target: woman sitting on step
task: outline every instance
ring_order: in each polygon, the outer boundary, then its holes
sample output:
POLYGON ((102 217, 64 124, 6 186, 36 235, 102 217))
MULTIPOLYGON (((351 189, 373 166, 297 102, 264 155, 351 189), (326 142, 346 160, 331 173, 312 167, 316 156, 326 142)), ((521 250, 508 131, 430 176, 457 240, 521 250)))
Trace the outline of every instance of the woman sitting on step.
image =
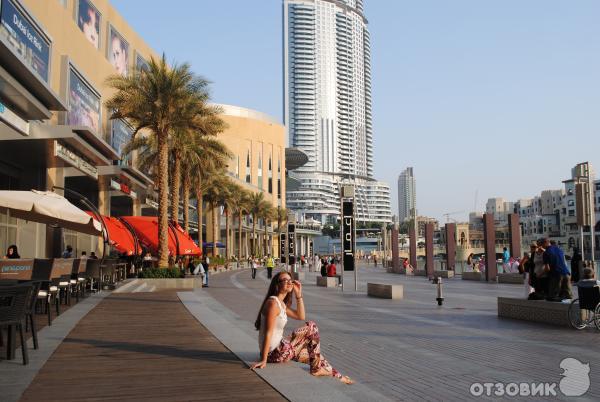
POLYGON ((267 363, 280 363, 292 360, 310 365, 310 373, 315 376, 332 376, 347 384, 354 383, 349 377, 343 376, 329 364, 321 354, 319 330, 313 321, 307 321, 305 325, 293 331, 290 336, 284 337, 283 332, 288 316, 298 320, 305 320, 305 312, 302 294, 302 284, 298 281, 293 281, 290 275, 286 272, 279 272, 273 276, 266 296, 262 304, 254 327, 259 331, 260 361, 252 365, 251 369, 264 368, 267 363), (293 295, 296 300, 296 309, 291 308, 293 295))

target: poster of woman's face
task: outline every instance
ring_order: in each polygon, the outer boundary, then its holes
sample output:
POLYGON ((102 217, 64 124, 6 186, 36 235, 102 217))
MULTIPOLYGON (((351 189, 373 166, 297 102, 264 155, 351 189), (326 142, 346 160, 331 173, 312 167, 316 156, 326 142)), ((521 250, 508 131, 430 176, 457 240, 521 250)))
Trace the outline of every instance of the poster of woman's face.
POLYGON ((74 126, 82 126, 89 127, 99 134, 100 116, 100 99, 78 76, 72 69, 69 78, 69 110, 67 114, 67 124, 74 126))
POLYGON ((100 14, 91 3, 89 0, 79 0, 78 15, 77 23, 79 27, 82 31, 87 39, 97 48, 99 47, 99 36, 100 18, 100 14))
POLYGON ((126 75, 127 73, 129 60, 128 59, 128 44, 115 30, 111 28, 110 33, 109 50, 109 56, 108 54, 109 62, 112 64, 119 74, 126 75))

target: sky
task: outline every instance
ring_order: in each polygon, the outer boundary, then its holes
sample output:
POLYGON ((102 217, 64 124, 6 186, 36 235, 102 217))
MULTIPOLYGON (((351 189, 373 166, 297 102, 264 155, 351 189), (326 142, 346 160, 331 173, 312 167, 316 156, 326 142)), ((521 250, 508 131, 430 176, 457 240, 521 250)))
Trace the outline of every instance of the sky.
MULTIPOLYGON (((417 182, 417 206, 419 213, 446 221, 444 213, 453 213, 451 219, 464 220, 473 209, 483 211, 488 197, 503 197, 510 201, 533 197, 545 189, 560 189, 575 164, 588 160, 600 171, 600 0, 580 0, 571 3, 561 0, 411 0, 365 0, 365 14, 369 22, 372 46, 373 113, 375 177, 391 185, 392 213, 397 214, 397 177, 406 166, 413 166, 417 182)), ((110 0, 113 4, 151 47, 172 61, 190 63, 194 71, 212 82, 212 98, 214 102, 251 108, 282 119, 282 0, 169 0, 110 0)))

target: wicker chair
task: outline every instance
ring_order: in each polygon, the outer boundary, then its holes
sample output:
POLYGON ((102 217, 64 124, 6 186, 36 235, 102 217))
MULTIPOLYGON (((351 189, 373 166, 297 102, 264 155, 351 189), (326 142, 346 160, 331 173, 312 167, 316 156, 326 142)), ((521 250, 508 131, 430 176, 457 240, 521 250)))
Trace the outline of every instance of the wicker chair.
POLYGON ((0 328, 7 327, 8 329, 7 351, 6 355, 9 360, 14 357, 15 341, 15 333, 18 328, 20 338, 22 355, 24 365, 28 364, 29 360, 23 328, 23 320, 26 316, 28 306, 32 297, 32 292, 33 288, 31 284, 22 284, 13 286, 4 286, 0 287, 0 328))

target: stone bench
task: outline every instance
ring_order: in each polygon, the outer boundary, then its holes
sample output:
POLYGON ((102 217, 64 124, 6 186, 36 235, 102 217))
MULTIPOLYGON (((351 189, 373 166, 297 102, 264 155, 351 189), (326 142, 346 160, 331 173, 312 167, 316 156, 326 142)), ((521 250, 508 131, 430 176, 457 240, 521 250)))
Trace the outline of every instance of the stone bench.
POLYGON ((497 311, 498 317, 508 318, 526 321, 550 324, 560 326, 570 326, 568 315, 569 303, 550 302, 542 300, 530 300, 515 298, 498 297, 497 302, 497 311))
POLYGON ((336 277, 327 277, 317 276, 316 281, 316 285, 320 287, 324 287, 331 288, 329 287, 336 288, 339 284, 339 279, 336 277))
POLYGON ((426 276, 426 270, 425 270, 418 269, 414 270, 414 275, 417 276, 426 276))
POLYGON ((383 298, 390 299, 403 299, 403 286, 398 284, 391 284, 371 283, 367 283, 367 295, 373 297, 383 298))
POLYGON ((301 281, 301 282, 305 280, 306 275, 304 271, 299 271, 295 273, 290 272, 290 273, 294 280, 298 280, 301 281))
POLYGON ((516 273, 499 273, 501 274, 497 274, 497 279, 498 283, 519 284, 524 284, 524 278, 522 274, 516 273))
POLYGON ((463 272, 462 275, 462 280, 481 281, 485 279, 485 277, 483 273, 479 272, 463 272))
POLYGON ((445 270, 437 271, 438 270, 434 271, 434 275, 435 277, 448 278, 453 278, 454 276, 454 271, 449 270, 445 270))

